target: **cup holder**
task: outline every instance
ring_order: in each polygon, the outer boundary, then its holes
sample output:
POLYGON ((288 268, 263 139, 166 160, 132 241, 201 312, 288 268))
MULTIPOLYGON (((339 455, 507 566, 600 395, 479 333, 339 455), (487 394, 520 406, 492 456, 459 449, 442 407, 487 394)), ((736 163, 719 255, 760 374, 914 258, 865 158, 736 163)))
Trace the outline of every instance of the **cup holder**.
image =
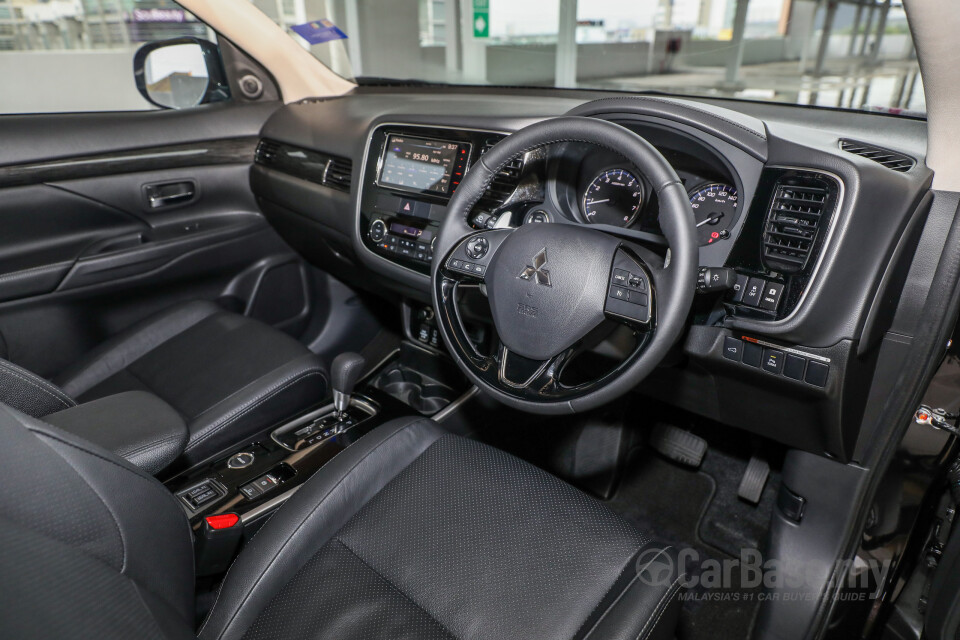
POLYGON ((440 410, 452 401, 455 397, 455 392, 450 388, 415 370, 397 364, 384 370, 373 382, 373 386, 406 404, 418 412, 426 415, 430 415, 440 410))

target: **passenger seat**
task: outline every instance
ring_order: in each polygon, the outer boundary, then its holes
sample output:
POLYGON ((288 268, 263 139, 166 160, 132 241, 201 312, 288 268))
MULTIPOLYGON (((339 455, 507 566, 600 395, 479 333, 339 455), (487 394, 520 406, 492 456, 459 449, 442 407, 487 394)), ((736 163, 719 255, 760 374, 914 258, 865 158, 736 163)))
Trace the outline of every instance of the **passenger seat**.
POLYGON ((171 405, 185 421, 189 434, 182 461, 196 463, 276 423, 292 417, 325 400, 329 377, 322 361, 297 340, 258 321, 225 311, 212 302, 197 301, 177 305, 149 318, 106 341, 71 366, 54 380, 57 386, 6 361, 0 360, 0 401, 39 418, 82 403, 130 391, 147 391, 171 405))

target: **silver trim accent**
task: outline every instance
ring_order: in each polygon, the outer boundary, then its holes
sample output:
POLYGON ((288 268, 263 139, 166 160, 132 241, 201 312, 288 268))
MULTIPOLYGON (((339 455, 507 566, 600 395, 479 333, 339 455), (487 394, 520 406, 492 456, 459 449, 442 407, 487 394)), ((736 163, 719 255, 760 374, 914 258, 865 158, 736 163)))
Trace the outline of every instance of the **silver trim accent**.
MULTIPOLYGON (((320 417, 334 413, 337 410, 334 404, 330 403, 282 426, 271 432, 270 436, 273 441, 280 446, 289 451, 295 451, 282 443, 277 436, 295 429, 298 427, 313 421, 320 417)), ((375 417, 379 413, 379 409, 371 402, 364 399, 353 396, 350 400, 350 406, 356 407, 361 409, 369 414, 365 420, 375 417)))
POLYGON ((453 126, 447 125, 434 125, 418 123, 384 122, 375 126, 368 135, 361 163, 361 178, 358 183, 357 202, 355 211, 354 230, 355 236, 363 251, 392 267, 401 269, 424 279, 429 283, 431 279, 431 275, 421 273, 404 265, 394 262, 387 257, 377 254, 364 244, 362 237, 361 224, 363 194, 365 185, 365 175, 373 136, 380 129, 386 127, 406 127, 426 129, 440 129, 456 131, 464 131, 502 135, 506 136, 512 133, 508 131, 453 126))
POLYGON ((505 370, 508 357, 511 353, 506 347, 501 346, 501 355, 500 366, 498 372, 498 378, 500 382, 514 388, 521 389, 527 388, 536 378, 544 373, 550 363, 550 359, 544 361, 542 365, 523 383, 518 383, 513 381, 506 377, 505 370))
POLYGON ((255 460, 255 456, 253 453, 246 451, 241 451, 231 456, 227 462, 227 467, 232 470, 236 470, 243 469, 252 465, 255 460), (245 462, 241 459, 244 457, 248 458, 245 462))
POLYGON ((474 397, 479 394, 480 390, 477 386, 473 386, 459 397, 431 417, 435 422, 441 422, 454 413, 464 404, 474 397))
POLYGON ((278 507, 288 500, 303 484, 296 486, 249 511, 243 514, 240 519, 242 524, 245 524, 256 518, 262 514, 278 507))
POLYGON ((764 327, 775 327, 785 325, 794 318, 802 308, 811 290, 816 282, 821 266, 831 247, 835 230, 839 225, 839 218, 843 212, 843 206, 845 202, 845 183, 840 176, 828 170, 814 168, 783 165, 771 165, 765 168, 800 171, 823 174, 831 177, 837 182, 839 189, 834 213, 831 218, 824 243, 813 269, 810 273, 809 281, 792 312, 780 320, 767 320, 740 318, 734 319, 746 322, 755 323, 764 327))
MULTIPOLYGON (((831 359, 827 357, 809 353, 801 350, 779 345, 755 338, 751 338, 750 340, 745 340, 745 342, 752 342, 761 346, 778 350, 795 355, 801 356, 811 360, 818 361, 827 364, 831 363, 831 359)), ((741 336, 741 339, 745 338, 747 336, 741 336)))
POLYGON ((334 389, 332 392, 333 400, 333 404, 337 412, 341 413, 347 409, 351 401, 351 396, 341 391, 334 389))

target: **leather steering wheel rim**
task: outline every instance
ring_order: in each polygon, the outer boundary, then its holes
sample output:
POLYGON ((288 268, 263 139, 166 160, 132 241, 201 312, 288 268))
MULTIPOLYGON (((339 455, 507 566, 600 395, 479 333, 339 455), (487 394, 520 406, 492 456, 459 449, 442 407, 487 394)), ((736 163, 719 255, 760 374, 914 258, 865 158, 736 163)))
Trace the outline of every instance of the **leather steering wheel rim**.
MULTIPOLYGON (((656 368, 684 332, 695 291, 699 260, 694 217, 685 189, 673 168, 656 149, 636 133, 609 121, 583 117, 560 117, 533 124, 506 137, 484 154, 467 172, 450 202, 447 216, 439 229, 431 274, 431 290, 439 328, 455 362, 475 385, 505 405, 528 412, 542 414, 566 414, 584 411, 606 404, 632 389, 656 368), (541 147, 565 142, 578 142, 599 146, 619 154, 639 170, 653 187, 658 197, 660 225, 670 250, 667 263, 653 275, 661 294, 657 300, 655 326, 644 344, 599 385, 575 397, 535 400, 512 393, 504 386, 493 384, 478 372, 475 360, 463 346, 463 337, 454 319, 448 318, 441 310, 450 304, 451 281, 446 262, 453 251, 463 246, 464 238, 479 233, 466 222, 472 210, 498 172, 516 156, 541 147)), ((537 243, 537 234, 551 235, 548 231, 524 230, 528 247, 537 243)), ((602 234, 588 225, 578 225, 582 234, 602 234)), ((630 249, 630 243, 617 236, 618 247, 630 249)), ((545 228, 552 225, 532 225, 545 228)))

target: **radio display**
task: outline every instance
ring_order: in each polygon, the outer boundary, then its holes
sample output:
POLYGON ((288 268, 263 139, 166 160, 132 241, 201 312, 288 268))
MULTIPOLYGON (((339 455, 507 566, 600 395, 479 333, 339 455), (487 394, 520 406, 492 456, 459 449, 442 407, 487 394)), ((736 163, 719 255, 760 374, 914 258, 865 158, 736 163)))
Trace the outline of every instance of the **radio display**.
POLYGON ((380 184, 406 190, 446 194, 450 191, 452 175, 460 144, 391 134, 387 139, 378 180, 380 184))

